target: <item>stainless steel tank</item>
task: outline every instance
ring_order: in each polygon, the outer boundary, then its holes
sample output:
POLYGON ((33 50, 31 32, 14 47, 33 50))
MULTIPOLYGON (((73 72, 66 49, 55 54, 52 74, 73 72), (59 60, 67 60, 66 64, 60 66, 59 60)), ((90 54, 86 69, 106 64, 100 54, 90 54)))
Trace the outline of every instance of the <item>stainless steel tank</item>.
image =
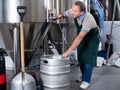
POLYGON ((45 55, 41 57, 40 66, 40 77, 42 81, 43 86, 43 90, 70 90, 70 68, 69 59, 67 58, 61 58, 61 56, 53 55, 45 55))
MULTIPOLYGON (((19 23, 20 21, 19 14, 18 16, 17 10, 17 6, 26 6, 27 8, 26 13, 24 18, 25 26, 25 49, 29 51, 28 49, 33 50, 32 44, 31 42, 37 41, 35 36, 37 36, 41 29, 42 24, 44 23, 47 18, 48 15, 46 14, 50 13, 48 11, 54 8, 56 9, 55 13, 57 14, 62 11, 64 11, 70 8, 68 7, 71 6, 72 8, 72 3, 69 1, 73 1, 71 0, 1 0, 3 4, 2 3, 3 7, 2 5, 3 13, 3 17, 4 15, 3 19, 4 23, 8 23, 12 26, 11 24, 14 23, 19 23), (34 26, 33 27, 33 28, 30 27, 34 26), (32 38, 31 39, 31 40, 28 39, 32 38), (54 1, 54 3, 52 2, 54 1)), ((73 36, 73 31, 76 30, 72 28, 74 28, 73 21, 69 22, 67 22, 67 26, 68 25, 66 29, 67 29, 67 34, 69 33, 68 37, 66 38, 70 38, 66 40, 68 40, 68 43, 72 41, 71 36, 73 36)), ((54 41, 57 42, 59 44, 58 48, 60 47, 61 50, 61 36, 62 36, 60 32, 59 28, 50 28, 53 29, 55 31, 57 31, 57 33, 51 32, 52 35, 56 34, 56 35, 60 36, 60 39, 56 40, 53 40, 54 43, 54 41)), ((8 27, 4 29, 7 29, 2 31, 5 32, 7 31, 11 36, 12 38, 12 33, 11 35, 9 31, 8 28, 9 30, 9 25, 7 24, 8 26, 8 27)), ((11 45, 12 42, 14 42, 10 40, 9 37, 7 38, 11 45)), ((6 45, 7 50, 8 49, 8 45, 6 45)), ((56 38, 55 36, 54 38, 56 38)))
POLYGON ((34 78, 30 75, 26 73, 24 73, 25 75, 25 79, 22 83, 22 73, 20 73, 15 77, 14 78, 11 83, 11 90, 32 90, 36 90, 36 84, 34 78), (22 87, 22 85, 23 85, 23 86, 22 87), (25 89, 23 89, 23 88, 24 88, 25 89))
POLYGON ((3 13, 2 8, 2 1, 4 0, 0 0, 0 23, 3 23, 3 14, 2 11, 3 13))
MULTIPOLYGON (((0 5, 0 7, 3 7, 3 20, 5 23, 19 23, 20 19, 19 21, 19 16, 17 12, 17 6, 26 6, 27 8, 27 10, 24 21, 27 22, 46 22, 44 21, 48 18, 49 14, 49 10, 53 10, 54 8, 54 13, 58 14, 59 12, 64 11, 72 7, 73 2, 77 0, 3 0, 3 5, 4 6, 0 5)), ((82 1, 86 1, 84 0, 79 0, 82 1)), ((2 1, 2 0, 0 0, 1 3, 2 1)))
POLYGON ((45 22, 45 21, 47 17, 47 10, 46 6, 49 8, 51 8, 52 4, 51 5, 52 1, 51 3, 52 0, 46 0, 48 1, 44 0, 3 0, 3 17, 4 15, 3 19, 4 17, 3 21, 6 23, 19 23, 20 21, 19 14, 18 16, 17 10, 17 6, 25 6, 27 7, 27 11, 24 19, 25 22, 45 22))

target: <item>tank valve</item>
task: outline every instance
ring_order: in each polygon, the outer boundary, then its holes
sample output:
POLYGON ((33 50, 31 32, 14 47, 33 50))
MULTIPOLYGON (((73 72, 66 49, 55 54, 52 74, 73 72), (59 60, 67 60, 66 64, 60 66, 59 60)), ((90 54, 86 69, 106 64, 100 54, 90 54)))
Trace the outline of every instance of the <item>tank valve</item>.
POLYGON ((49 11, 48 15, 49 13, 49 18, 48 18, 50 22, 55 22, 57 20, 56 9, 52 10, 53 9, 49 10, 49 11))

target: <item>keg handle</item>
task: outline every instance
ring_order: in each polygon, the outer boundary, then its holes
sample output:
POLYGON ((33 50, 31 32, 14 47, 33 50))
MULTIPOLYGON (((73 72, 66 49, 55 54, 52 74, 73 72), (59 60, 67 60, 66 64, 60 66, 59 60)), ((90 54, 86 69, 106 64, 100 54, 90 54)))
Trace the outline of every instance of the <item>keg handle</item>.
POLYGON ((46 60, 41 60, 41 63, 44 64, 48 64, 48 61, 46 60))
POLYGON ((23 21, 23 18, 26 12, 26 7, 24 6, 18 6, 17 9, 18 14, 19 12, 20 17, 20 21, 23 21))

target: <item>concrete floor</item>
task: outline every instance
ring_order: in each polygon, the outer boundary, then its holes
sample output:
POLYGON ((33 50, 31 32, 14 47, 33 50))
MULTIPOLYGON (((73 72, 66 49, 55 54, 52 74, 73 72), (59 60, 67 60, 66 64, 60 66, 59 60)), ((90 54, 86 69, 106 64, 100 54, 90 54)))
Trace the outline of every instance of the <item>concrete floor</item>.
MULTIPOLYGON (((120 68, 114 67, 114 66, 112 67, 104 66, 102 67, 95 67, 93 73, 90 87, 86 90, 120 90, 120 68)), ((79 67, 77 65, 76 67, 72 67, 71 72, 72 73, 71 76, 72 80, 71 78, 71 90, 81 90, 79 87, 80 83, 76 83, 76 78, 78 78, 80 74, 78 76, 79 71, 79 67)))
MULTIPOLYGON (((120 68, 114 67, 115 66, 110 67, 106 66, 101 66, 103 67, 95 67, 94 69, 92 78, 90 87, 86 90, 120 90, 120 68)), ((70 73, 71 77, 71 81, 70 90, 81 90, 79 87, 80 83, 77 83, 76 80, 77 79, 81 76, 81 74, 79 70, 79 66, 73 65, 71 65, 71 75, 70 73)), ((13 76, 14 71, 8 70, 7 71, 7 90, 10 90, 10 85, 11 79, 14 75, 13 76)))

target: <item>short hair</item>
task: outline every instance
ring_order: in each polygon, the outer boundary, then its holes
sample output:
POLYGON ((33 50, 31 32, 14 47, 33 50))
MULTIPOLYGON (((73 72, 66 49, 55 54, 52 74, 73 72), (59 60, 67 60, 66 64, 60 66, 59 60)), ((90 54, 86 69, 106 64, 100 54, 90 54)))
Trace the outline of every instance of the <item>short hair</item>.
POLYGON ((74 5, 78 5, 80 7, 80 11, 82 11, 86 12, 86 7, 84 3, 80 1, 76 1, 74 4, 74 5))

